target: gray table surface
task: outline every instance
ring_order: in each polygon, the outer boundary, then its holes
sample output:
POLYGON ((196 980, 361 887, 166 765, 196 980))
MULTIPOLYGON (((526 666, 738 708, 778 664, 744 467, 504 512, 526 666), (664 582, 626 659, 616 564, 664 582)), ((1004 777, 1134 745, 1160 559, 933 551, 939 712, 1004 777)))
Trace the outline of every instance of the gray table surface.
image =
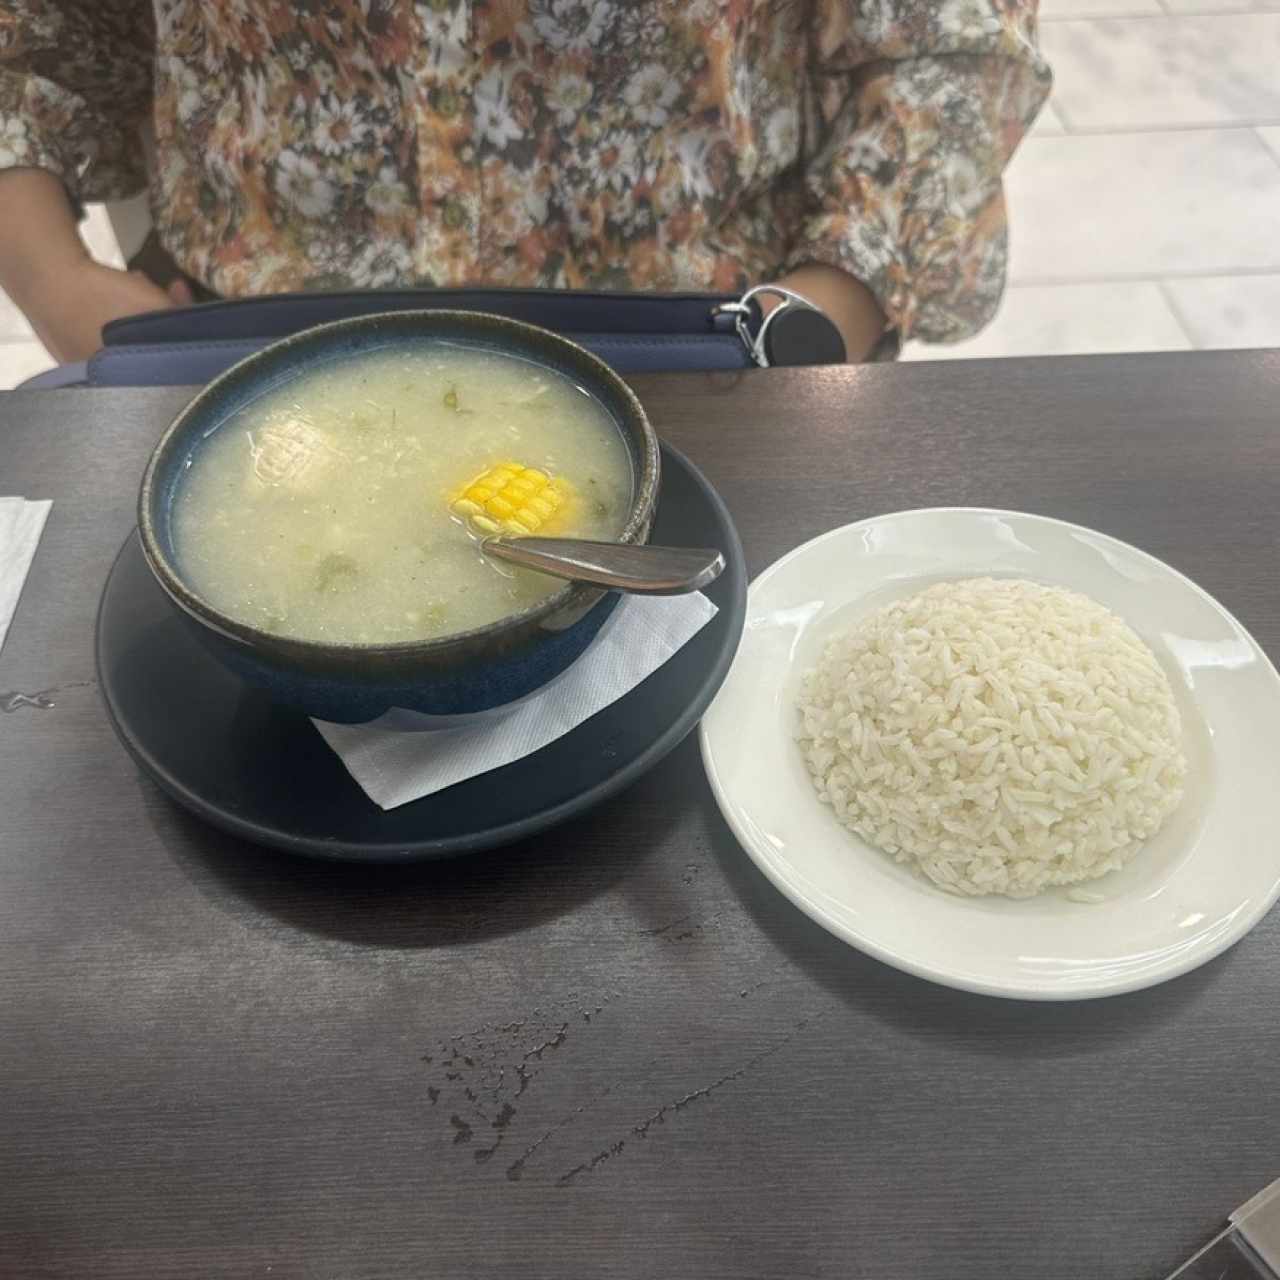
MULTIPOLYGON (((706 788, 693 739, 622 796, 540 839, 455 863, 386 870, 310 864, 240 844, 185 815, 140 776, 112 736, 93 681, 92 622, 104 575, 133 522, 135 488, 149 448, 186 393, 145 390, 0 395, 0 492, 54 499, 53 511, 0 663, 0 691, 49 691, 54 708, 0 714, 0 1277, 390 1277, 409 1276, 861 1277, 888 1280, 1161 1276, 1210 1234, 1225 1213, 1279 1173, 1280 914, 1212 964, 1158 989, 1099 1002, 1035 1006, 959 994, 898 974, 829 937, 771 890, 731 839, 706 788)), ((1218 353, 636 379, 659 430, 702 465, 734 509, 753 572, 812 534, 868 514, 929 504, 996 505, 1069 518, 1134 542, 1192 575, 1280 655, 1280 354, 1218 353)))

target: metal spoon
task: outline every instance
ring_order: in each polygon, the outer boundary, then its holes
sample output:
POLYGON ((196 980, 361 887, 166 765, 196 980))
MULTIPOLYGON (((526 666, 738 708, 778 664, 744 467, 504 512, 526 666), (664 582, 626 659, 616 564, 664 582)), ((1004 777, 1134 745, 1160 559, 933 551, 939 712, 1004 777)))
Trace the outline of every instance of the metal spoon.
POLYGON ((563 538, 521 537, 517 538, 487 537, 479 543, 484 555, 571 581, 587 582, 626 593, 665 595, 683 594, 698 590, 718 577, 726 564, 721 552, 706 548, 680 548, 563 538))

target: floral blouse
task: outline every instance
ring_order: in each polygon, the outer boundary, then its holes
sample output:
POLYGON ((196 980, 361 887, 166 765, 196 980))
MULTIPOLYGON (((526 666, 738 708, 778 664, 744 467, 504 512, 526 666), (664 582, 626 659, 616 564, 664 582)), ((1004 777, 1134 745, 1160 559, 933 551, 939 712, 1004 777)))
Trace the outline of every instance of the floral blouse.
POLYGON ((900 335, 949 342, 969 335, 993 314, 1003 283, 1007 241, 1000 173, 1047 94, 1051 77, 1036 48, 1034 0, 319 0, 0 0, 0 167, 37 166, 57 173, 80 201, 124 198, 146 184, 138 127, 153 118, 157 158, 149 189, 160 240, 187 273, 221 294, 404 284, 739 290, 809 261, 837 265, 869 285, 900 335))

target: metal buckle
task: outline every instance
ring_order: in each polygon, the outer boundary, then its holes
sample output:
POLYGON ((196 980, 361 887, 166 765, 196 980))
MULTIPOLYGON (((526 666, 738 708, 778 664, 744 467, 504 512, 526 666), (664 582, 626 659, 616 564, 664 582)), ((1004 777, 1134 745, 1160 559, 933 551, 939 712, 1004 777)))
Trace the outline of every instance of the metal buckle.
POLYGON ((729 315, 733 317, 736 331, 754 363, 761 368, 771 367, 766 352, 766 334, 776 318, 789 309, 820 311, 809 299, 783 286, 775 284, 763 284, 751 288, 735 302, 720 304, 713 308, 712 316, 729 315), (749 325, 754 315, 753 304, 760 295, 773 295, 780 299, 780 303, 764 315, 759 330, 753 334, 749 325))

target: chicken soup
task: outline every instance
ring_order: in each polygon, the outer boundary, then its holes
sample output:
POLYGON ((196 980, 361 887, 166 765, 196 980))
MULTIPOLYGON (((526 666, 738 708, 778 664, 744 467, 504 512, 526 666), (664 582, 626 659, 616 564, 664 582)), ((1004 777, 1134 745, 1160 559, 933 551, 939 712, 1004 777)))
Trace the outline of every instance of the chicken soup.
POLYGON ((625 527, 634 490, 630 459, 622 434, 601 404, 567 378, 532 362, 479 348, 439 343, 420 348, 398 347, 327 364, 273 389, 232 416, 198 452, 175 497, 172 519, 176 556, 189 585, 216 609, 252 626, 305 640, 373 644, 423 640, 482 626, 530 607, 563 587, 561 580, 487 559, 478 548, 484 532, 612 539, 625 527))

